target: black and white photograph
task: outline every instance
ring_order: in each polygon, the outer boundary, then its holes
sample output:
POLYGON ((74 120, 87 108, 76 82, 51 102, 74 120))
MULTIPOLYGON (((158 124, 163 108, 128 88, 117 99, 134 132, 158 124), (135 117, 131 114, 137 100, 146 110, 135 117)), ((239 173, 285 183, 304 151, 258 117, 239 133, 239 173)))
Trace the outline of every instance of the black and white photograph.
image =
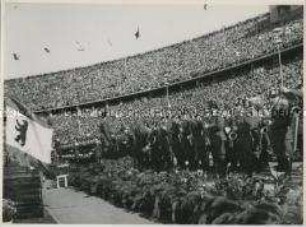
POLYGON ((3 102, 1 107, 2 139, 2 222, 9 224, 161 224, 268 225, 303 225, 303 115, 303 45, 304 1, 242 1, 222 1, 214 0, 192 1, 89 1, 19 1, 1 0, 1 67, 3 102))

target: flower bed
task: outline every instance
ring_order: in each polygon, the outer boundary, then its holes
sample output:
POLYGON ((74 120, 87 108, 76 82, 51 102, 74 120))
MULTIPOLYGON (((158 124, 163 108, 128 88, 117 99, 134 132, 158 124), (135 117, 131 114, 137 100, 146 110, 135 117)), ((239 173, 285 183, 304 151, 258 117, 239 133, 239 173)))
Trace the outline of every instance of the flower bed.
POLYGON ((103 160, 102 164, 93 164, 89 166, 79 166, 75 168, 71 168, 70 179, 70 184, 79 189, 93 195, 98 196, 110 202, 115 205, 126 209, 132 211, 141 213, 147 217, 152 218, 164 223, 192 224, 201 223, 225 224, 226 223, 233 224, 237 223, 244 224, 258 224, 265 223, 269 224, 286 223, 292 223, 297 224, 302 223, 302 202, 301 186, 295 185, 295 188, 289 187, 289 181, 285 178, 277 182, 273 177, 250 177, 240 174, 232 174, 223 179, 218 178, 217 176, 209 175, 201 171, 193 172, 188 171, 156 172, 149 170, 141 172, 133 167, 133 160, 128 157, 117 160, 103 160), (266 183, 270 181, 270 185, 266 183))

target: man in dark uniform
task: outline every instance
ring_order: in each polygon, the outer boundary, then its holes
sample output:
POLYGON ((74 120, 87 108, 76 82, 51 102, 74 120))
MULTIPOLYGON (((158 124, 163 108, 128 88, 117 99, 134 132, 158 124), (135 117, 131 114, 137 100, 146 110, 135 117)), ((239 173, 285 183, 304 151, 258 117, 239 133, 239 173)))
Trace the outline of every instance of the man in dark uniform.
POLYGON ((194 157, 192 157, 194 154, 193 148, 192 147, 193 145, 191 140, 192 138, 190 123, 188 120, 184 120, 182 123, 182 132, 181 136, 182 154, 184 162, 184 167, 182 168, 190 168, 190 163, 194 157))
POLYGON ((292 122, 291 126, 293 134, 293 153, 300 156, 299 158, 302 158, 303 154, 303 110, 302 112, 303 106, 303 96, 302 85, 302 81, 300 81, 299 85, 294 89, 292 89, 282 88, 281 91, 290 101, 292 107, 290 112, 292 115, 292 122), (299 155, 296 151, 300 151, 299 155))
POLYGON ((202 125, 200 121, 194 120, 189 120, 189 132, 188 139, 191 146, 191 149, 188 156, 189 156, 188 161, 190 164, 190 169, 194 171, 195 170, 198 168, 199 158, 201 138, 201 129, 202 125))
POLYGON ((227 140, 226 136, 224 132, 224 118, 220 115, 218 107, 216 103, 212 102, 208 105, 212 112, 211 121, 211 122, 209 126, 209 132, 211 144, 211 150, 212 152, 214 169, 218 174, 223 175, 226 173, 226 140, 227 140))
POLYGON ((248 100, 249 104, 250 115, 246 118, 247 122, 250 126, 250 131, 252 139, 252 155, 255 155, 254 160, 252 161, 255 165, 253 170, 259 171, 267 165, 268 161, 268 154, 267 150, 268 150, 270 145, 269 138, 267 132, 268 125, 267 120, 269 116, 268 112, 264 106, 264 100, 260 96, 256 96, 248 100))
POLYGON ((111 138, 110 141, 110 149, 108 150, 109 154, 108 154, 109 156, 108 157, 112 159, 115 158, 119 158, 120 155, 119 150, 119 144, 118 142, 119 136, 114 133, 111 133, 110 138, 111 138))
POLYGON ((211 142, 209 132, 209 125, 208 120, 205 116, 203 123, 202 121, 203 128, 203 132, 202 136, 204 144, 204 149, 205 150, 201 149, 202 153, 201 152, 200 157, 201 165, 202 169, 208 171, 210 168, 209 157, 211 150, 211 142))
POLYGON ((193 133, 194 137, 195 145, 194 144, 195 154, 196 168, 200 168, 199 167, 204 170, 208 170, 209 164, 209 157, 207 153, 208 153, 206 147, 206 135, 204 130, 204 126, 200 117, 199 116, 195 122, 193 129, 193 133))
POLYGON ((53 145, 54 157, 53 155, 54 159, 54 162, 60 162, 61 160, 61 149, 60 140, 57 138, 55 138, 53 145))
POLYGON ((162 154, 161 147, 159 143, 160 141, 159 134, 159 130, 156 124, 149 135, 149 141, 151 149, 151 160, 152 168, 158 171, 161 171, 162 169, 163 164, 161 158, 162 154))
POLYGON ((134 142, 133 146, 131 149, 131 154, 134 159, 136 167, 141 169, 145 167, 149 167, 150 151, 149 143, 148 139, 150 132, 149 128, 148 128, 142 124, 137 124, 139 125, 135 125, 133 132, 134 136, 133 142, 134 142))
POLYGON ((179 135, 180 135, 180 125, 178 121, 178 120, 175 119, 172 123, 170 129, 170 144, 173 155, 176 160, 176 163, 173 164, 177 166, 178 167, 182 167, 184 162, 182 159, 181 142, 179 135))
POLYGON ((159 126, 158 139, 159 147, 161 156, 160 157, 163 164, 162 167, 163 170, 168 170, 172 168, 173 166, 173 156, 172 151, 170 148, 170 143, 169 134, 166 121, 159 126))
POLYGON ((236 117, 237 131, 237 138, 234 149, 237 150, 237 154, 239 158, 238 162, 239 162, 241 169, 248 174, 252 174, 257 168, 257 164, 256 160, 259 160, 256 156, 257 151, 254 145, 257 141, 257 134, 256 130, 258 129, 259 121, 257 117, 256 112, 251 106, 250 102, 245 99, 244 106, 241 110, 240 115, 236 117))
POLYGON ((279 171, 284 171, 290 174, 292 166, 291 167, 292 161, 293 145, 294 133, 292 129, 293 119, 293 114, 292 112, 293 108, 297 106, 297 102, 301 101, 302 97, 302 92, 297 89, 293 89, 281 88, 278 96, 274 98, 273 103, 272 114, 271 137, 273 149, 277 157, 278 164, 277 169, 279 171))
POLYGON ((102 156, 102 152, 101 141, 99 139, 95 139, 95 150, 94 148, 95 154, 95 161, 98 163, 102 162, 101 161, 102 156))
POLYGON ((226 150, 227 154, 226 155, 227 159, 227 163, 229 163, 231 167, 230 170, 234 170, 234 171, 238 170, 238 158, 239 160, 238 153, 236 148, 237 132, 238 128, 237 126, 236 117, 235 115, 228 119, 226 126, 224 130, 227 137, 226 146, 226 150))
POLYGON ((133 143, 133 136, 130 131, 128 127, 122 127, 121 131, 120 131, 117 140, 118 138, 118 150, 120 154, 118 155, 121 157, 128 155, 130 155, 132 151, 131 151, 133 143))
POLYGON ((104 158, 108 155, 110 148, 111 141, 110 140, 110 132, 108 124, 104 121, 99 126, 99 138, 101 145, 101 157, 104 158))

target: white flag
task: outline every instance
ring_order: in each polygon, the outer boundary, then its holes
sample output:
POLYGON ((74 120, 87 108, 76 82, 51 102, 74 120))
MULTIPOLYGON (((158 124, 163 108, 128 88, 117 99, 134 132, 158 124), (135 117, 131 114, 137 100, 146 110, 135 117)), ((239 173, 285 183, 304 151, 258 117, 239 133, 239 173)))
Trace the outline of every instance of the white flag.
POLYGON ((6 146, 8 150, 17 150, 28 154, 44 163, 51 164, 52 138, 53 130, 47 124, 43 122, 26 108, 21 104, 15 100, 11 99, 6 101, 6 112, 5 135, 5 140, 6 146))

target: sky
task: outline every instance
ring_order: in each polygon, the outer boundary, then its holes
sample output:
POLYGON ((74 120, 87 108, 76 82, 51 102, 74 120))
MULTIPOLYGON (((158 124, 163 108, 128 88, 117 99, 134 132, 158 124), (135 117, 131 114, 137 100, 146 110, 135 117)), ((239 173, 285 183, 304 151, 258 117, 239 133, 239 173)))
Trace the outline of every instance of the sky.
POLYGON ((7 4, 5 11, 5 35, 4 58, 4 71, 5 79, 30 76, 90 65, 152 50, 194 38, 235 23, 268 11, 268 5, 237 5, 233 6, 219 5, 208 5, 206 10, 200 4, 184 5, 119 5, 49 4, 19 4, 7 4), (135 33, 139 27, 140 38, 136 39, 135 33), (45 46, 49 50, 49 54, 44 50, 45 46), (15 60, 14 55, 15 52, 19 60, 15 60))

